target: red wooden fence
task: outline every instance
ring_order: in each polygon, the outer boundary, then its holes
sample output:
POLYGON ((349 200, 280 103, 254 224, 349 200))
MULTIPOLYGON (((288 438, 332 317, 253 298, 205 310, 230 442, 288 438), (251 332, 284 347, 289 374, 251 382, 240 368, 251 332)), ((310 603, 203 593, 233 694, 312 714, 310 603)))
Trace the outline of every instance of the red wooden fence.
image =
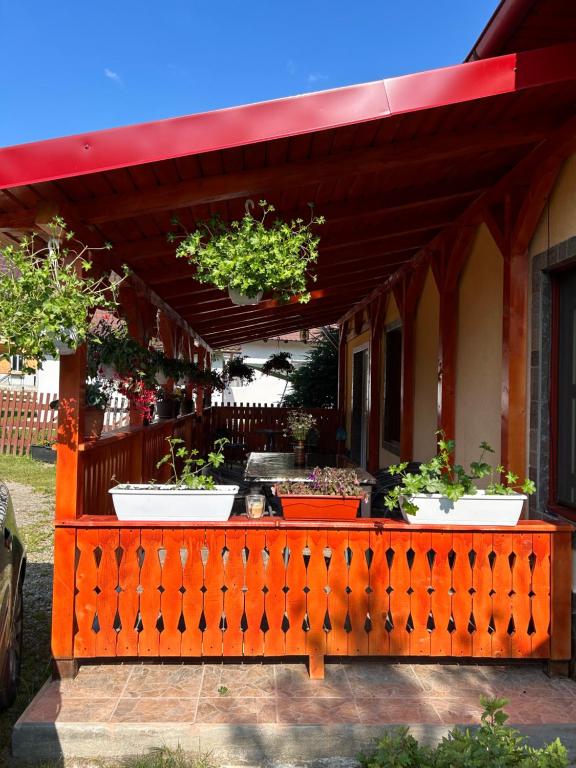
MULTIPOLYGON (((271 443, 275 451, 284 452, 291 450, 292 444, 291 438, 285 435, 287 416, 292 409, 278 406, 263 406, 259 404, 241 404, 226 406, 212 406, 209 410, 209 434, 213 436, 220 430, 228 430, 234 443, 243 443, 249 451, 263 451, 270 450, 271 443)), ((343 425, 343 414, 336 409, 306 408, 306 412, 311 413, 316 419, 316 429, 318 433, 318 444, 314 450, 319 453, 334 453, 336 445, 336 430, 343 425)))
POLYGON ((29 454, 30 444, 52 443, 56 441, 57 421, 57 412, 50 408, 49 403, 57 397, 48 393, 39 393, 35 391, 3 389, 0 392, 0 453, 16 454, 20 455, 29 454))
POLYGON ((511 529, 493 528, 441 529, 372 520, 357 520, 348 524, 231 520, 225 523, 150 523, 126 524, 94 517, 57 523, 56 544, 60 557, 53 621, 61 657, 80 659, 108 657, 269 657, 309 655, 313 674, 322 675, 324 656, 383 656, 570 659, 570 527, 525 520, 511 529))

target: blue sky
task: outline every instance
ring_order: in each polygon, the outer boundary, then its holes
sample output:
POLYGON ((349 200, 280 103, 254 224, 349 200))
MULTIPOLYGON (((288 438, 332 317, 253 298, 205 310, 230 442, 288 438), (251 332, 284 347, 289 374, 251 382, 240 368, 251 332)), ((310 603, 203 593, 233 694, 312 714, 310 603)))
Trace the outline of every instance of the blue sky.
POLYGON ((91 130, 158 119, 362 82, 461 62, 497 4, 497 0, 331 0, 207 0, 0 0, 0 27, 2 31, 2 66, 0 70, 0 147, 8 145, 91 130))

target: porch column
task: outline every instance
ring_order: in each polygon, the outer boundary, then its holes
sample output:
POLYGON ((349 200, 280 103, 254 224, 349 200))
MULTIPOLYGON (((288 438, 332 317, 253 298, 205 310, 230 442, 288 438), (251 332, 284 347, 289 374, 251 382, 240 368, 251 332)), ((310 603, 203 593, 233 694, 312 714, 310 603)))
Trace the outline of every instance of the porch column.
POLYGON ((382 333, 386 312, 387 298, 388 294, 379 296, 370 306, 371 339, 370 344, 370 409, 368 433, 368 472, 375 472, 379 469, 380 459, 381 396, 382 376, 382 333))
POLYGON ((456 419, 456 376, 459 315, 459 282, 462 271, 468 257, 476 227, 468 227, 460 230, 454 234, 450 241, 446 243, 442 249, 431 255, 431 266, 439 294, 439 338, 438 361, 438 429, 443 431, 449 439, 455 439, 456 419))
POLYGON ((340 328, 338 355, 338 396, 337 401, 338 409, 342 412, 346 412, 346 388, 347 362, 346 358, 347 346, 346 342, 348 330, 348 321, 345 319, 340 328))
POLYGON ((412 460, 413 444, 413 434, 415 379, 415 316, 428 268, 428 262, 421 262, 399 280, 393 287, 394 296, 398 307, 402 323, 402 365, 401 388, 401 422, 400 457, 403 462, 412 460))
MULTIPOLYGON (((204 387, 201 385, 197 385, 196 390, 196 415, 202 415, 203 409, 203 397, 204 387)), ((198 347, 198 368, 202 371, 205 367, 204 363, 206 350, 202 347, 198 347)))
POLYGON ((82 454, 78 450, 84 434, 84 408, 86 368, 86 346, 82 345, 74 355, 60 356, 57 465, 56 463, 56 487, 53 596, 51 649, 53 660, 53 674, 57 677, 73 677, 77 670, 77 663, 73 658, 75 567, 76 533, 74 528, 58 527, 58 521, 75 519, 83 514, 84 489, 83 485, 82 454))

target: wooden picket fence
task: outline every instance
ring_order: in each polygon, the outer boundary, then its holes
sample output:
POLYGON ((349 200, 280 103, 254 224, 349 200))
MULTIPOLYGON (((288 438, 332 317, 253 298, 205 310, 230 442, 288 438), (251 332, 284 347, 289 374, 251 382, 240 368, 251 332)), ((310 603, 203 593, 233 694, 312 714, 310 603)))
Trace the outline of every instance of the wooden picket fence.
MULTIPOLYGON (((227 434, 233 443, 242 443, 248 451, 275 451, 284 452, 292 450, 292 441, 286 431, 288 413, 294 409, 283 406, 239 403, 234 405, 222 406, 212 406, 207 413, 209 434, 213 437, 218 434, 227 434)), ((305 408, 306 412, 312 414, 316 420, 316 438, 314 448, 316 453, 331 453, 335 452, 337 428, 343 426, 343 415, 338 409, 322 408, 305 408)))
MULTIPOLYGON (((50 403, 57 398, 57 394, 41 393, 31 390, 0 389, 0 454, 29 455, 31 445, 56 443, 57 434, 57 411, 50 408, 50 403)), ((126 399, 117 394, 111 401, 105 415, 104 431, 108 432, 129 425, 129 411, 126 399)))
POLYGON ((57 412, 50 408, 50 403, 58 396, 48 393, 39 393, 35 391, 2 389, 0 393, 0 453, 15 455, 28 455, 32 444, 55 443, 57 430, 57 412))

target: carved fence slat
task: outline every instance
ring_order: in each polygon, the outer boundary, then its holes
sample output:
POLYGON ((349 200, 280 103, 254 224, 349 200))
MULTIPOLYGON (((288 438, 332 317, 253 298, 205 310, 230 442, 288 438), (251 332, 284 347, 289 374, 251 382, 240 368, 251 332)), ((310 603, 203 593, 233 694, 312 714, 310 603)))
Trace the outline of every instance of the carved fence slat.
MULTIPOLYGON (((60 606, 58 632, 71 632, 75 657, 217 657, 308 656, 318 659, 325 655, 440 656, 503 658, 549 658, 552 607, 551 560, 553 537, 569 538, 571 531, 520 526, 508 531, 467 531, 417 530, 396 523, 379 530, 369 523, 344 526, 298 526, 278 523, 213 525, 124 526, 111 522, 67 527, 75 533, 74 552, 68 545, 65 555, 74 558, 74 604, 71 616, 60 606)), ((566 632, 565 621, 558 631, 566 632)))

